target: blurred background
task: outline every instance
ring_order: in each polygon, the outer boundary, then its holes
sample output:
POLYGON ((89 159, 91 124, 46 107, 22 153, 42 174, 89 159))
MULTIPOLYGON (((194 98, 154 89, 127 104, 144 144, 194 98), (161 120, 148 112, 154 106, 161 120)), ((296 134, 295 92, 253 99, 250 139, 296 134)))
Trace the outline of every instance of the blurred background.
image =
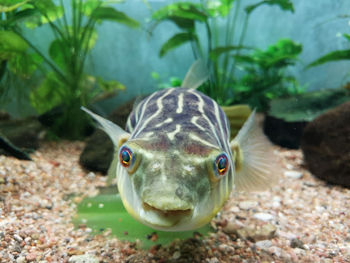
MULTIPOLYGON (((163 0, 150 0, 146 2, 135 0, 129 0, 116 4, 111 5, 139 22, 139 27, 134 29, 119 23, 107 21, 96 25, 97 37, 96 44, 88 54, 85 66, 85 71, 92 75, 101 77, 106 80, 117 80, 125 86, 125 90, 118 92, 117 96, 104 102, 100 107, 107 112, 111 112, 116 106, 131 99, 136 96, 150 93, 157 89, 157 81, 152 73, 156 72, 165 83, 171 77, 183 78, 186 72, 194 60, 190 44, 184 44, 161 57, 158 55, 162 45, 175 33, 181 31, 176 25, 169 20, 159 24, 150 32, 152 12, 177 1, 163 0)), ((302 45, 302 51, 294 65, 290 65, 288 70, 295 76, 301 86, 305 87, 309 91, 330 88, 338 88, 347 82, 349 61, 340 61, 336 63, 329 63, 308 69, 304 68, 310 63, 325 54, 334 50, 345 49, 349 47, 349 41, 341 34, 349 32, 350 20, 347 16, 346 10, 350 10, 350 3, 346 1, 334 0, 320 0, 316 3, 312 1, 293 0, 294 12, 282 10, 279 5, 263 5, 252 12, 244 41, 245 45, 257 48, 264 49, 281 39, 288 38, 302 45)), ((23 87, 12 88, 6 84, 10 96, 2 98, 0 108, 9 112, 15 117, 23 117, 37 113, 28 100, 21 99, 29 94, 31 85, 36 86, 42 76, 34 73, 23 82, 15 84, 23 87), (19 89, 22 96, 15 96, 19 89)), ((22 33, 43 53, 47 55, 50 43, 55 37, 48 24, 32 28, 27 28, 22 25, 22 33)), ((247 0, 242 2, 238 12, 243 13, 245 7, 256 2, 247 0)), ((220 34, 224 35, 225 27, 225 19, 218 19, 220 34)), ((205 38, 205 28, 202 23, 197 26, 200 38, 205 38)), ((70 1, 65 1, 65 8, 70 12, 70 1)), ((236 24, 242 24, 245 19, 238 19, 236 24)), ((195 3, 199 1, 188 1, 195 3)))

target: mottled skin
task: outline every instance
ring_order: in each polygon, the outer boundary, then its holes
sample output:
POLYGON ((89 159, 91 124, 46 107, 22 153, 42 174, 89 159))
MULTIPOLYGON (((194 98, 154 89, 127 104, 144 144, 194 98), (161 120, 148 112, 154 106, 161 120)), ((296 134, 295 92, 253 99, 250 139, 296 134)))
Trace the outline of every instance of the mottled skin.
POLYGON ((126 130, 130 135, 120 149, 125 146, 133 151, 135 164, 128 169, 118 164, 117 171, 117 181, 124 204, 128 211, 138 220, 154 228, 171 231, 193 229, 207 223, 217 212, 228 197, 233 185, 234 164, 229 142, 229 128, 227 119, 221 108, 211 99, 198 91, 181 88, 171 88, 154 93, 139 104, 129 117, 126 130), (229 162, 227 172, 221 176, 216 173, 215 159, 223 153, 227 154, 229 162))

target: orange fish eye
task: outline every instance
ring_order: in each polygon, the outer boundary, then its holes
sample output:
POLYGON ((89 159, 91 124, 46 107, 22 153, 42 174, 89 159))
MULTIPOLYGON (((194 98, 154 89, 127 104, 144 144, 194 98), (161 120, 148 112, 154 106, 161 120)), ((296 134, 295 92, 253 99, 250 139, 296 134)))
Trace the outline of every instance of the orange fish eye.
POLYGON ((120 163, 125 167, 129 167, 131 164, 133 160, 133 154, 131 150, 128 147, 124 146, 120 151, 119 157, 120 159, 120 163))
POLYGON ((220 154, 216 159, 215 163, 215 167, 216 173, 220 176, 224 175, 227 171, 229 167, 229 164, 227 155, 224 153, 222 154, 220 154))

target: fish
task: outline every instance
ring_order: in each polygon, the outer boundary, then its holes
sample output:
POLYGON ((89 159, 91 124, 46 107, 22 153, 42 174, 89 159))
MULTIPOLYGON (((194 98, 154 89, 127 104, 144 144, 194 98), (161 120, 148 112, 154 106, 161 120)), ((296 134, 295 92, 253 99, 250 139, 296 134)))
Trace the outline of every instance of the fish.
POLYGON ((196 89, 207 80, 208 75, 204 62, 196 61, 188 71, 181 87, 174 87, 156 91, 141 101, 129 115, 125 129, 83 107, 82 109, 98 122, 111 139, 116 149, 115 160, 115 171, 118 190, 124 206, 130 215, 140 222, 156 230, 169 231, 184 231, 197 229, 210 222, 213 217, 220 211, 232 191, 252 191, 264 189, 276 181, 276 173, 273 168, 275 164, 274 154, 269 150, 270 144, 264 135, 255 119, 255 110, 249 117, 235 138, 230 142, 230 129, 229 122, 223 110, 214 100, 196 89))

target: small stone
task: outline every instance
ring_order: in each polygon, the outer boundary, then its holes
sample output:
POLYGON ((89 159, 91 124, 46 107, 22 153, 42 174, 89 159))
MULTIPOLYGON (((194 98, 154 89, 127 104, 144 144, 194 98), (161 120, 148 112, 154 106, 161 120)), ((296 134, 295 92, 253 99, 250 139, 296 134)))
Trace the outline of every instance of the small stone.
POLYGON ((220 244, 218 248, 220 251, 225 252, 226 252, 231 250, 229 246, 225 244, 220 244))
POLYGON ((230 208, 229 211, 235 213, 239 213, 240 211, 239 207, 235 206, 234 206, 230 208))
POLYGON ((13 238, 18 242, 21 243, 23 240, 19 235, 15 234, 14 236, 13 234, 13 238))
POLYGON ((242 228, 243 226, 239 224, 236 222, 229 221, 225 227, 223 227, 223 231, 228 234, 236 234, 238 229, 242 228))
POLYGON ((266 213, 257 213, 253 215, 253 217, 259 220, 267 222, 265 221, 269 221, 273 219, 274 217, 273 215, 266 213))
POLYGON ((265 250, 269 248, 273 245, 272 241, 268 240, 262 240, 260 241, 259 241, 255 243, 256 247, 262 249, 260 250, 265 250))
POLYGON ((16 263, 25 263, 26 262, 26 258, 23 256, 21 256, 16 259, 16 263))
POLYGON ((26 256, 26 260, 30 262, 33 261, 35 261, 37 256, 37 254, 33 252, 31 253, 30 253, 26 256))
POLYGON ((68 261, 70 263, 99 263, 99 259, 92 255, 86 254, 82 255, 75 255, 70 257, 68 261))
POLYGON ((248 210, 254 208, 258 206, 258 202, 254 201, 244 201, 239 203, 239 207, 244 210, 248 210))
POLYGON ((181 253, 178 251, 174 252, 174 254, 172 256, 172 258, 176 260, 180 258, 181 257, 181 253))
POLYGON ((282 249, 276 246, 272 246, 269 248, 269 252, 273 255, 277 256, 278 258, 281 257, 282 253, 282 249))
POLYGON ((211 258, 206 262, 211 263, 220 263, 220 261, 215 257, 213 258, 211 258))
POLYGON ((271 224, 265 224, 260 228, 256 230, 255 231, 253 236, 251 236, 252 239, 256 241, 260 240, 264 240, 273 238, 275 236, 276 230, 277 230, 275 226, 271 224))
POLYGON ((94 180, 96 177, 95 173, 94 172, 90 172, 87 174, 87 178, 90 180, 94 180))
POLYGON ((295 179, 299 179, 303 177, 303 173, 302 172, 294 171, 286 171, 285 173, 284 171, 284 176, 288 178, 295 179))
POLYGON ((293 238, 291 241, 291 247, 294 248, 299 248, 304 249, 304 244, 301 240, 297 238, 293 238))

